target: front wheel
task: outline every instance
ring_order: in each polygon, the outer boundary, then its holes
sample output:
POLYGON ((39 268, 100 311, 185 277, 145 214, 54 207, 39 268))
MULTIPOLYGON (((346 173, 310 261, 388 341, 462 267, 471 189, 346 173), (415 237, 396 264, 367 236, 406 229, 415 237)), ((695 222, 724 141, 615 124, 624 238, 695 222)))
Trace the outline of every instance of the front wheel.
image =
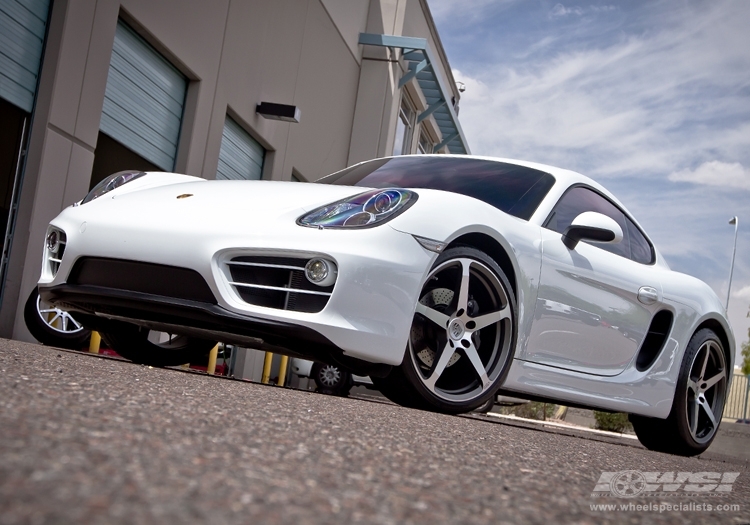
POLYGON ((153 331, 149 329, 126 323, 116 323, 107 327, 107 331, 101 333, 102 339, 116 352, 121 356, 136 363, 159 367, 164 366, 174 366, 205 361, 207 355, 217 342, 198 339, 182 335, 176 335, 153 331))
POLYGON ((666 420, 633 415, 630 418, 637 436, 643 445, 648 449, 684 456, 693 456, 704 452, 712 442, 716 435, 721 421, 726 396, 729 377, 725 354, 721 342, 711 329, 702 329, 692 337, 684 355, 671 411, 666 420))
POLYGON ((437 259, 424 284, 417 303, 404 359, 400 367, 395 367, 386 378, 373 378, 374 384, 386 397, 401 405, 449 413, 463 413, 476 409, 495 396, 507 373, 516 339, 516 306, 513 291, 505 274, 495 261, 483 252, 472 247, 456 247, 444 251, 437 259))
POLYGON ((36 287, 30 293, 24 308, 24 318, 27 328, 34 338, 45 345, 77 350, 81 350, 86 344, 90 336, 90 332, 68 312, 46 303, 41 298, 36 287))

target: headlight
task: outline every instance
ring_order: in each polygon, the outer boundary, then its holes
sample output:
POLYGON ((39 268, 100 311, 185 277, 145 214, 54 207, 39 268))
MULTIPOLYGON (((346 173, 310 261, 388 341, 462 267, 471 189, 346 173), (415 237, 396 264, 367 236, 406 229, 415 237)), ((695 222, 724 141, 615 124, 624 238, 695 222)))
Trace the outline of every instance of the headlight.
POLYGON ((407 209, 417 200, 418 196, 414 191, 394 188, 373 190, 338 201, 316 209, 300 217, 297 222, 303 226, 325 228, 356 228, 376 226, 393 218, 407 209))
POLYGON ((81 204, 85 204, 127 183, 144 176, 147 173, 140 171, 121 171, 107 177, 97 184, 86 196, 82 201, 81 204))

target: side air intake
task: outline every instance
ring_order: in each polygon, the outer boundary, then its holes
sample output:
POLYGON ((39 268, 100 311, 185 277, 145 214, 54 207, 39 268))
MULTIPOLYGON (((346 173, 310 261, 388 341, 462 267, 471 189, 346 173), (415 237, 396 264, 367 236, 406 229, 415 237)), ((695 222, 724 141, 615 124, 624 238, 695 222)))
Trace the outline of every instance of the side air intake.
POLYGON ((636 360, 636 369, 639 371, 644 371, 651 367, 660 353, 670 333, 673 321, 673 312, 666 310, 660 310, 653 318, 636 360))

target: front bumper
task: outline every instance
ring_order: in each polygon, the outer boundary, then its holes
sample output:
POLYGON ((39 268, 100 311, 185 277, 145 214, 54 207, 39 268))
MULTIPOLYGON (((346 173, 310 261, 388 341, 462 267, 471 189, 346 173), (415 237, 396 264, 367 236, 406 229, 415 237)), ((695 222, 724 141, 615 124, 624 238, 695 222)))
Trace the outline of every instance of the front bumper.
POLYGON ((215 304, 96 286, 60 284, 56 286, 40 288, 42 299, 66 310, 76 312, 76 317, 84 319, 89 327, 106 332, 107 327, 112 321, 137 319, 140 325, 159 331, 174 331, 201 338, 220 340, 224 342, 248 346, 262 350, 292 353, 314 357, 325 362, 330 355, 343 354, 342 350, 322 335, 309 328, 286 322, 272 321, 261 317, 237 315, 215 304))
POLYGON ((131 321, 143 326, 265 349, 280 351, 316 359, 323 353, 337 353, 367 362, 397 365, 402 361, 417 299, 424 278, 436 255, 422 248, 412 236, 385 225, 364 230, 320 230, 298 226, 293 221, 306 210, 297 208, 273 219, 242 216, 230 211, 214 216, 205 213, 181 214, 178 221, 165 210, 134 214, 113 199, 103 207, 96 202, 64 210, 50 225, 66 233, 67 245, 56 275, 43 274, 38 286, 43 299, 61 307, 91 315, 89 321, 105 318, 131 321), (225 260, 242 255, 326 257, 338 264, 338 276, 330 299, 321 312, 309 313, 257 306, 246 303, 228 281, 225 260), (201 274, 216 300, 215 304, 113 288, 70 284, 67 279, 76 261, 83 257, 99 257, 186 268, 201 274), (263 228, 250 228, 247 224, 262 224, 263 228))

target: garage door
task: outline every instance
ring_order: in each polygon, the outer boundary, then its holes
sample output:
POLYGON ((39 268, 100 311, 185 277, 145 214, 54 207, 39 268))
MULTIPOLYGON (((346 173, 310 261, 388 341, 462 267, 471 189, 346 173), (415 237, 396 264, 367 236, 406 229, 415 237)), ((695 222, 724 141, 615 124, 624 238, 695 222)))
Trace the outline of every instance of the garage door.
POLYGON ((151 46, 120 20, 117 26, 107 83, 100 127, 101 131, 162 169, 169 171, 174 169, 187 84, 186 78, 151 46))
POLYGON ((265 153, 265 149, 231 118, 227 116, 223 132, 216 179, 229 180, 257 180, 261 178, 265 153))
POLYGON ((37 84, 37 79, 41 62, 49 5, 49 0, 0 0, 0 96, 26 112, 31 113, 37 84))

